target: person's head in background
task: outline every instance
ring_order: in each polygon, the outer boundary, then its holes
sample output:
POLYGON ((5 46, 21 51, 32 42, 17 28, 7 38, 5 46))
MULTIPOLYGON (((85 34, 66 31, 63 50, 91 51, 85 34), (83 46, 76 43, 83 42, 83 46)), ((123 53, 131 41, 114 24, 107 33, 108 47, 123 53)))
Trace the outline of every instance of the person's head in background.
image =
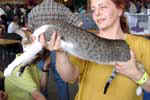
POLYGON ((20 22, 19 21, 19 17, 16 15, 14 15, 12 21, 16 23, 20 22))
POLYGON ((124 17, 124 12, 127 6, 127 4, 126 0, 91 0, 91 9, 93 13, 93 18, 97 25, 100 30, 100 31, 104 32, 106 31, 111 33, 112 29, 113 30, 119 33, 119 32, 122 33, 129 33, 129 28, 127 22, 126 17, 124 17))
POLYGON ((6 4, 5 9, 6 10, 11 10, 11 8, 9 4, 6 4))

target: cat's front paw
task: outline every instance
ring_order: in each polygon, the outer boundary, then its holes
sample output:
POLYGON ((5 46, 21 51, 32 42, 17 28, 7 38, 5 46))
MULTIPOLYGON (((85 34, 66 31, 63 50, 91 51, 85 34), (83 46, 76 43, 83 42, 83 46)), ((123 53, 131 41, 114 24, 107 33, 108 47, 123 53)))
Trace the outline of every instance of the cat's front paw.
POLYGON ((7 67, 4 71, 4 76, 7 77, 11 75, 13 70, 14 69, 12 69, 8 67, 8 69, 7 67))

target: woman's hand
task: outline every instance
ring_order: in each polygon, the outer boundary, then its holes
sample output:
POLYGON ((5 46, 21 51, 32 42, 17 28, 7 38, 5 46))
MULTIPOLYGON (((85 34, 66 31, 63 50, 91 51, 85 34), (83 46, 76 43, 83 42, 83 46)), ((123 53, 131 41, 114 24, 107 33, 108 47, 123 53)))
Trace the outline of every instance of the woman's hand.
POLYGON ((60 44, 60 35, 59 37, 58 33, 54 32, 52 35, 51 40, 47 42, 46 42, 45 38, 43 34, 40 36, 40 41, 45 48, 51 51, 57 50, 56 51, 61 49, 60 44))
POLYGON ((136 63, 136 59, 135 55, 133 51, 130 51, 131 57, 131 59, 130 60, 126 62, 122 62, 116 63, 115 68, 117 72, 126 76, 130 78, 135 81, 139 80, 142 76, 143 74, 143 72, 138 69, 136 65, 138 65, 136 63))
POLYGON ((6 92, 2 91, 0 91, 0 100, 8 100, 8 96, 6 92))

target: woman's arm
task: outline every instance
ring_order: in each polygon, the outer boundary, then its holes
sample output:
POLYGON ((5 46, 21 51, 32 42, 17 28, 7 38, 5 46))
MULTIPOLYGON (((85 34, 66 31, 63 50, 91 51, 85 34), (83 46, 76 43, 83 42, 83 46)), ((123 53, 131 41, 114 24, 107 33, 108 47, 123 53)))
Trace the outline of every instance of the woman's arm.
POLYGON ((78 69, 76 69, 78 68, 74 66, 70 61, 68 56, 65 52, 61 51, 57 51, 56 54, 56 65, 57 67, 56 68, 63 80, 68 82, 71 81, 75 81, 78 77, 80 73, 78 69))
POLYGON ((0 100, 8 100, 8 94, 5 92, 0 90, 0 100))
POLYGON ((36 90, 35 89, 32 93, 33 100, 46 100, 46 98, 44 97, 40 91, 36 90))

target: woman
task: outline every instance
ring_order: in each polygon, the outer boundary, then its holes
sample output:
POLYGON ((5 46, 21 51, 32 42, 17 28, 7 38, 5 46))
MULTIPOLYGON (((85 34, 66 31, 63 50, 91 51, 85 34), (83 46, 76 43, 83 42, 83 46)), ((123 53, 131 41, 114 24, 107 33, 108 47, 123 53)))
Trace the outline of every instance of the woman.
POLYGON ((38 69, 36 65, 37 61, 41 59, 40 57, 36 57, 38 58, 34 60, 36 61, 32 63, 27 66, 26 67, 22 74, 20 74, 19 78, 16 73, 20 71, 20 67, 22 67, 22 66, 18 66, 13 72, 11 76, 5 78, 5 90, 7 94, 8 92, 8 100, 46 100, 46 99, 42 93, 41 92, 45 90, 47 87, 48 76, 48 72, 50 61, 49 56, 48 56, 44 58, 45 62, 42 69, 42 72, 38 69))
POLYGON ((0 100, 8 100, 8 96, 7 93, 1 90, 0 91, 0 100))
MULTIPOLYGON (((21 71, 20 69, 23 69, 23 66, 19 65, 15 68, 10 76, 6 77, 5 78, 5 90, 8 95, 8 100, 46 100, 46 98, 41 92, 45 91, 45 90, 47 87, 48 78, 48 74, 50 62, 49 52, 48 50, 44 50, 44 52, 40 52, 33 61, 29 64, 25 66, 24 71, 23 70, 21 71), (42 66, 42 70, 40 71, 37 66, 37 63, 41 60, 45 61, 44 62, 44 64, 42 66), (18 73, 18 72, 23 72, 19 74, 18 73), (16 76, 19 75, 21 76, 16 76)), ((26 32, 22 32, 23 39, 22 43, 24 51, 25 52, 26 52, 27 48, 29 48, 31 41, 30 43, 30 34, 32 33, 26 33, 29 31, 24 31, 26 32), (29 37, 27 37, 28 35, 29 37)), ((17 56, 18 58, 20 54, 17 54, 17 56)))
POLYGON ((17 30, 19 30, 19 23, 18 25, 19 21, 19 16, 15 15, 14 15, 12 20, 10 24, 8 26, 7 32, 10 33, 16 33, 17 30))
MULTIPOLYGON (((100 29, 98 33, 97 32, 97 36, 109 39, 114 39, 114 40, 118 39, 125 40, 131 49, 131 58, 129 61, 121 63, 117 61, 115 65, 109 65, 95 64, 97 63, 82 60, 75 57, 69 56, 62 51, 60 47, 60 38, 58 34, 56 33, 53 35, 48 47, 50 51, 51 50, 56 50, 56 57, 57 69, 59 73, 64 80, 69 82, 72 81, 72 82, 78 80, 79 84, 79 89, 77 95, 76 94, 75 100, 126 100, 142 100, 142 96, 137 96, 136 93, 136 88, 140 85, 142 86, 145 91, 150 91, 150 81, 149 77, 150 69, 150 63, 148 59, 150 58, 150 41, 145 39, 142 37, 126 34, 124 33, 129 33, 129 31, 126 23, 123 16, 125 8, 127 3, 123 0, 91 0, 91 8, 93 12, 93 18, 97 25, 100 29), (104 88, 108 79, 112 72, 113 68, 115 68, 118 73, 118 74, 109 87, 106 94, 104 94, 104 88), (144 72, 138 69, 136 64, 136 60, 137 61, 143 64, 144 66, 145 71, 144 72)), ((41 36, 41 41, 44 45, 44 36, 41 36)))

